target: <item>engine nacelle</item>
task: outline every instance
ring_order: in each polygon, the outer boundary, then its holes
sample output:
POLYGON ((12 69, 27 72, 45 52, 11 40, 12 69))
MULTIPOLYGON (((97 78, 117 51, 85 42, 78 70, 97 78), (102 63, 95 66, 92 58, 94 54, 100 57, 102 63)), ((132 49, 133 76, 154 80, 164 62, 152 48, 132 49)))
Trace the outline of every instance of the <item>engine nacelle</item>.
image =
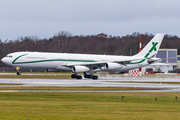
POLYGON ((72 72, 77 73, 87 72, 90 71, 89 67, 83 66, 75 66, 72 68, 72 72))
POLYGON ((121 69, 122 67, 122 65, 118 63, 106 63, 105 67, 106 65, 106 69, 112 70, 115 69, 121 69))

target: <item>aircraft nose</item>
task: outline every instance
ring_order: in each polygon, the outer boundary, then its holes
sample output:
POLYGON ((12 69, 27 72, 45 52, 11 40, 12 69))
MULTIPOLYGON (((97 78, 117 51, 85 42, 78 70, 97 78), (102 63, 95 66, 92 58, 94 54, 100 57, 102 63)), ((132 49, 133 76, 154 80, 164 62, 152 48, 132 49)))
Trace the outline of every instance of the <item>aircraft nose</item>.
POLYGON ((4 57, 4 58, 1 59, 1 60, 3 63, 8 65, 9 64, 9 60, 8 59, 4 57))
POLYGON ((5 59, 6 58, 2 58, 1 60, 4 64, 5 59))

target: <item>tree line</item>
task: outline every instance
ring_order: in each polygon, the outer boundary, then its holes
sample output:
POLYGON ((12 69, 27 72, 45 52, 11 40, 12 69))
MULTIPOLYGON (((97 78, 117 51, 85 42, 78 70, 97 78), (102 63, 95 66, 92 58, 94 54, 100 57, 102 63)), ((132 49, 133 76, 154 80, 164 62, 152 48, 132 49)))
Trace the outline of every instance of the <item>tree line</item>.
MULTIPOLYGON (((142 44, 145 45, 154 37, 154 35, 147 33, 142 34, 137 32, 132 33, 131 35, 121 36, 113 36, 102 33, 95 35, 86 35, 72 36, 72 34, 66 31, 62 31, 49 38, 47 38, 41 39, 35 36, 32 36, 20 37, 15 40, 8 40, 2 41, 0 38, 0 58, 2 58, 8 54, 9 53, 21 51, 29 51, 46 52, 73 53, 92 54, 96 54, 117 55, 133 55, 139 52, 139 40, 141 35, 142 40, 142 44)), ((180 40, 177 36, 165 35, 164 39, 161 45, 161 48, 174 49, 178 49, 178 53, 180 53, 180 40)), ((6 67, 6 65, 1 62, 0 63, 0 67, 6 67)))

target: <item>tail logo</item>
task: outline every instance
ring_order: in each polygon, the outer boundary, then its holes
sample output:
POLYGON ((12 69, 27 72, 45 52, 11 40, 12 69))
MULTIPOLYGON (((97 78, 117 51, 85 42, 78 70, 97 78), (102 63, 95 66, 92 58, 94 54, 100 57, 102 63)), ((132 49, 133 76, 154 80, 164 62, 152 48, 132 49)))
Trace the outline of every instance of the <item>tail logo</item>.
POLYGON ((158 43, 159 42, 152 42, 152 46, 153 45, 151 49, 149 51, 145 56, 144 58, 147 58, 153 50, 156 51, 157 51, 156 47, 158 43))
POLYGON ((151 53, 153 50, 156 51, 157 51, 156 46, 158 43, 159 42, 154 43, 156 42, 152 42, 153 47, 151 48, 149 52, 151 53))

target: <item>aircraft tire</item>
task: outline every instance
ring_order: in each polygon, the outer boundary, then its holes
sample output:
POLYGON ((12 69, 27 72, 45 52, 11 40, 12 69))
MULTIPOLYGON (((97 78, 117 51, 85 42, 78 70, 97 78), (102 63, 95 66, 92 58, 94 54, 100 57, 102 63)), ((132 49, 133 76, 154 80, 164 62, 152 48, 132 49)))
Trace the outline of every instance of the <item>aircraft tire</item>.
POLYGON ((21 75, 21 72, 17 72, 17 75, 21 75))
POLYGON ((82 76, 81 75, 77 75, 76 78, 77 79, 82 79, 82 76))
POLYGON ((92 76, 92 78, 93 80, 97 80, 98 78, 98 76, 94 75, 96 76, 92 76))
POLYGON ((84 78, 92 78, 92 75, 84 75, 84 78))
POLYGON ((77 78, 77 75, 73 74, 72 73, 71 78, 77 78))

